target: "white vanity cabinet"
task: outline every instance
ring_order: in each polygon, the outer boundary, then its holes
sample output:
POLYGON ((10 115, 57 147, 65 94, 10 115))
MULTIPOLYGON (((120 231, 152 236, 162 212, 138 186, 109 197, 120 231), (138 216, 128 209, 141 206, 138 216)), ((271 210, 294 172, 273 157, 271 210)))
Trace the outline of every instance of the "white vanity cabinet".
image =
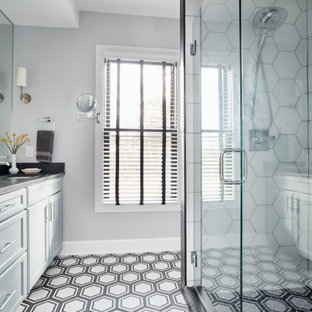
POLYGON ((62 178, 58 178, 27 187, 28 198, 31 205, 27 207, 28 215, 28 270, 29 274, 28 279, 28 291, 32 288, 54 258, 60 251, 62 247, 62 178), (40 201, 36 202, 37 197, 40 201), (43 199, 43 193, 46 197, 43 199))
POLYGON ((0 195, 0 312, 11 312, 15 311, 27 293, 27 245, 26 214, 25 210, 26 206, 26 189, 19 190, 0 195))
POLYGON ((15 312, 18 307, 27 294, 45 271, 53 259, 60 251, 62 247, 62 176, 58 176, 35 180, 19 189, 0 194, 0 312, 15 312))

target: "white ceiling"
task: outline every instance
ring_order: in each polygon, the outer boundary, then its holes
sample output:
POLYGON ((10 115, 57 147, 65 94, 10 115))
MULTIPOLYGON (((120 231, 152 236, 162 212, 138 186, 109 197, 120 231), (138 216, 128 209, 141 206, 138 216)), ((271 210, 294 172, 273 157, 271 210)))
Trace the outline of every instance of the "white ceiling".
POLYGON ((152 16, 160 17, 179 18, 179 0, 76 0, 77 6, 79 10, 111 13, 135 15, 152 16))
POLYGON ((79 21, 77 8, 74 0, 4 0, 0 0, 0 8, 15 25, 39 26, 52 27, 78 27, 78 21, 79 21))
POLYGON ((83 11, 102 12, 120 14, 137 15, 158 17, 179 18, 179 0, 26 0, 0 0, 0 8, 15 25, 39 26, 46 27, 79 27, 79 11, 83 11))

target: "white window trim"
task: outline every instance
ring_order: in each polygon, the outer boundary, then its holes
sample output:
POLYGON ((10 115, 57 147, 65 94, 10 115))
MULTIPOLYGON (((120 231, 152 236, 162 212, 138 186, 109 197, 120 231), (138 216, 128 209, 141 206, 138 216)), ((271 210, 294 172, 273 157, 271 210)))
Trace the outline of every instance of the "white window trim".
MULTIPOLYGON (((137 59, 169 61, 179 63, 180 57, 180 53, 179 49, 144 48, 140 47, 119 46, 101 45, 96 45, 96 66, 95 70, 96 74, 96 98, 98 103, 102 103, 104 98, 104 72, 103 68, 104 64, 104 58, 122 58, 139 60, 137 59)), ((98 168, 98 164, 101 164, 103 158, 102 155, 103 150, 101 144, 96 144, 98 139, 102 133, 100 124, 95 123, 95 169, 94 167, 95 176, 95 203, 95 213, 113 213, 162 212, 174 212, 181 211, 178 202, 174 204, 171 203, 163 205, 159 204, 146 204, 142 205, 134 204, 122 204, 118 206, 113 204, 102 204, 102 178, 101 169, 98 168)), ((99 105, 96 110, 96 113, 101 113, 99 105)), ((179 81, 179 74, 177 74, 177 81, 179 81)), ((178 95, 177 102, 179 106, 179 97, 178 95)), ((177 94, 180 95, 178 90, 177 94)))

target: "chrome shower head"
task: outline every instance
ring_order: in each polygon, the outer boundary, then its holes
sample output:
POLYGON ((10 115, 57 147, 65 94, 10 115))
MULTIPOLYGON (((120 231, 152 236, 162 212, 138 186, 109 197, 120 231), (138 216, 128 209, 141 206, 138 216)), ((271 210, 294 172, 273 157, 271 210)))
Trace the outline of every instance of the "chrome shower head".
POLYGON ((258 28, 268 30, 274 30, 284 23, 287 18, 288 14, 287 10, 283 8, 279 7, 271 7, 267 8, 264 8, 259 10, 255 15, 253 19, 252 23, 255 28, 258 28))

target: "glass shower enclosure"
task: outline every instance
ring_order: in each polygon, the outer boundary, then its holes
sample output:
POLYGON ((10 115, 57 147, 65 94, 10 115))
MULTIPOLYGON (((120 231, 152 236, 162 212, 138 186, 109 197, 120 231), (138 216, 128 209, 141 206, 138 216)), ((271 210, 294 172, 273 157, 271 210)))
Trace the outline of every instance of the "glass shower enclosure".
POLYGON ((311 131, 309 99, 312 88, 311 82, 312 66, 312 0, 241 0, 204 0, 193 26, 193 33, 198 45, 196 61, 199 71, 194 84, 199 91, 201 119, 199 154, 200 170, 196 178, 200 181, 201 189, 199 237, 194 237, 200 245, 200 261, 196 270, 199 277, 195 283, 199 295, 207 311, 312 311, 312 213, 310 179, 311 162, 310 157, 311 131))

